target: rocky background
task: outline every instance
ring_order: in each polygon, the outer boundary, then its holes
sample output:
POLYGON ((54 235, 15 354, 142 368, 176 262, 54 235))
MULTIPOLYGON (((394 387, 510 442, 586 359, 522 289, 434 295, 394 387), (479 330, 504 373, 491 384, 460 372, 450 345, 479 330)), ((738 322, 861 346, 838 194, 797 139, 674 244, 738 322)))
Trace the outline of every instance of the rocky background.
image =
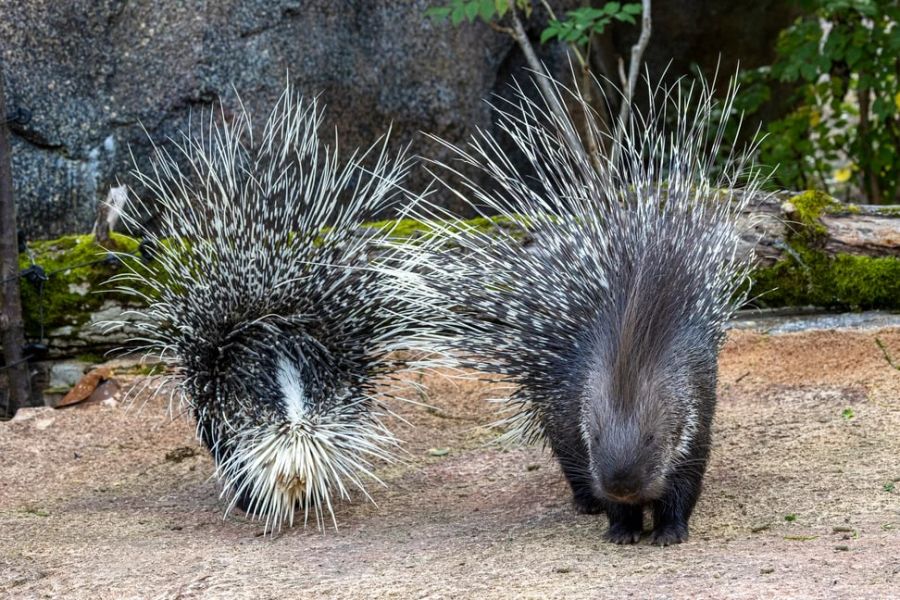
MULTIPOLYGON (((6 75, 8 108, 27 110, 32 115, 28 123, 13 123, 13 167, 19 224, 31 239, 89 231, 99 202, 116 182, 127 183, 133 155, 139 165, 147 161, 151 138, 162 143, 222 97, 227 108, 236 106, 235 89, 252 112, 264 114, 289 78, 303 94, 319 94, 327 106, 326 127, 338 126, 344 148, 368 145, 392 124, 395 143, 411 143, 413 152, 440 159, 443 151, 420 133, 424 130, 458 143, 476 127, 491 128, 492 110, 485 101, 494 93, 504 93, 513 77, 524 77, 522 56, 509 38, 481 23, 457 27, 429 22, 423 12, 437 0, 0 0, 0 51, 6 75)), ((652 73, 659 73, 672 61, 670 76, 687 72, 693 62, 712 70, 721 57, 724 72, 732 73, 738 57, 745 67, 767 62, 776 34, 792 17, 788 3, 772 1, 655 0, 653 37, 646 56, 652 73)), ((612 32, 596 60, 614 65, 636 31, 626 28, 612 32)), ((569 68, 562 46, 542 47, 542 58, 560 75, 569 68)), ((430 176, 421 170, 408 182, 414 191, 426 187, 430 176)), ((529 24, 536 39, 546 17, 536 14, 529 24)), ((550 2, 559 11, 584 3, 572 0, 550 2)))

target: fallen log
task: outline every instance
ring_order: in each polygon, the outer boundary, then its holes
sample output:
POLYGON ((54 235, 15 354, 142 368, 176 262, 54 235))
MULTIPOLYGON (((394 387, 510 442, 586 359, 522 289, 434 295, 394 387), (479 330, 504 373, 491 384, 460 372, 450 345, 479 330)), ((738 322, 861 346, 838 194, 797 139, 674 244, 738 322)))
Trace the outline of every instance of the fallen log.
MULTIPOLYGON (((759 261, 751 296, 759 307, 814 306, 841 309, 900 309, 900 206, 845 205, 821 193, 807 192, 799 194, 779 194, 754 203, 746 215, 745 251, 754 251, 759 261)), ((96 357, 116 347, 126 346, 137 333, 136 317, 124 314, 140 306, 134 297, 124 294, 103 282, 128 265, 114 259, 88 235, 70 236, 30 243, 29 252, 19 256, 22 271, 40 265, 47 277, 41 284, 22 281, 22 298, 28 339, 47 341, 51 358, 84 355, 96 357), (101 322, 122 319, 125 325, 109 332, 99 326, 101 322)), ((408 220, 399 223, 384 221, 366 227, 393 227, 398 236, 411 238, 427 234, 429 227, 424 223, 408 220)), ((112 242, 130 260, 140 261, 137 239, 113 233, 112 242)), ((465 225, 484 230, 521 229, 507 220, 482 218, 465 221, 465 225)), ((541 244, 540 230, 521 235, 523 244, 541 244)), ((359 235, 367 235, 364 227, 359 235)))

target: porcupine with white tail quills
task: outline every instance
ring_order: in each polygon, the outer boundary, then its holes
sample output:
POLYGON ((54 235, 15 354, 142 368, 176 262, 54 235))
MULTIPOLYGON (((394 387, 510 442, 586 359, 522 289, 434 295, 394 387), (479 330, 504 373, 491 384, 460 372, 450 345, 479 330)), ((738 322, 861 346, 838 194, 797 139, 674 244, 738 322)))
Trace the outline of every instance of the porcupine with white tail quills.
POLYGON ((366 264, 371 247, 386 247, 391 231, 380 229, 361 237, 360 225, 405 196, 400 184, 412 162, 401 152, 391 158, 386 139, 341 163, 337 146, 324 146, 317 133, 324 115, 315 102, 301 99, 288 86, 260 132, 254 132, 249 114, 243 109, 230 119, 223 108, 219 125, 211 112, 207 126, 180 136, 175 154, 157 148, 151 169, 135 172, 137 181, 147 189, 153 202, 133 201, 126 215, 134 229, 141 209, 159 210, 157 229, 148 234, 154 262, 116 277, 120 286, 146 299, 143 349, 174 365, 177 388, 196 420, 198 436, 210 450, 229 503, 264 521, 268 530, 292 522, 299 508, 305 524, 312 513, 321 528, 327 510, 334 522, 333 500, 348 498, 354 488, 369 498, 364 482, 375 479, 374 464, 394 459, 397 441, 380 420, 386 410, 384 400, 397 396, 401 372, 430 365, 428 334, 424 325, 434 312, 406 301, 397 279, 366 264))
MULTIPOLYGON (((735 94, 733 85, 719 102, 706 85, 648 88, 652 108, 632 115, 620 138, 600 134, 598 119, 581 95, 553 81, 560 103, 574 104, 604 153, 593 158, 581 147, 573 148, 567 140, 580 140, 571 118, 558 118, 545 99, 531 101, 522 91, 499 110, 499 136, 480 131, 465 148, 447 144, 460 162, 483 173, 490 185, 479 184, 446 162, 437 165, 463 183, 450 188, 483 214, 498 214, 519 227, 486 235, 453 222, 439 231, 450 249, 442 253, 411 250, 423 266, 428 292, 459 306, 455 345, 475 370, 502 375, 512 387, 505 424, 528 441, 545 441, 555 453, 571 487, 578 511, 608 514, 607 540, 633 544, 641 538, 644 508, 653 510, 652 544, 680 543, 688 537, 688 521, 699 495, 710 448, 710 430, 716 402, 717 358, 726 321, 745 300, 752 257, 738 251, 741 215, 760 184, 746 152, 737 153, 721 144, 735 94), (499 143, 504 135, 527 160, 528 170, 517 169, 499 143), (515 238, 522 229, 536 231, 537 242, 528 248, 515 238)), ((419 211, 428 218, 449 216, 436 207, 424 202, 419 211)))

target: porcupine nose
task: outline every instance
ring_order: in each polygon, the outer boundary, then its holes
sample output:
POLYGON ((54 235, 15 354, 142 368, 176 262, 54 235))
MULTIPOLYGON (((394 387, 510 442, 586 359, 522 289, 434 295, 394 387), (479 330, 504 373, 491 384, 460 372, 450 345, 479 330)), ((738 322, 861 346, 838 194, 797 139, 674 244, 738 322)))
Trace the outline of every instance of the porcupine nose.
POLYGON ((623 502, 628 502, 637 500, 642 486, 640 475, 635 469, 615 469, 609 476, 604 478, 603 485, 605 491, 612 499, 623 502))

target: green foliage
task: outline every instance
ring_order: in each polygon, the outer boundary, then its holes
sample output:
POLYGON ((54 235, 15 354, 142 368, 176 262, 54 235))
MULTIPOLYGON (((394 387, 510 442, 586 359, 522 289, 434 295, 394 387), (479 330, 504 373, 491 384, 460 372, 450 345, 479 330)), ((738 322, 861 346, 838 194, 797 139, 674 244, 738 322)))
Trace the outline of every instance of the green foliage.
MULTIPOLYGON (((24 280, 20 282, 21 295, 26 332, 29 337, 39 337, 42 323, 47 330, 67 326, 80 326, 87 320, 92 312, 100 309, 105 301, 112 300, 128 305, 133 299, 109 286, 104 285, 109 277, 121 271, 124 267, 113 263, 97 262, 108 254, 106 250, 98 246, 91 235, 67 235, 56 239, 32 242, 30 246, 31 255, 22 253, 19 257, 19 267, 23 270, 30 267, 32 255, 35 263, 43 268, 48 277, 41 289, 24 280)), ((110 237, 122 253, 137 253, 138 241, 127 236, 114 233, 110 237)), ((135 268, 141 268, 139 259, 121 258, 135 268)))
POLYGON ((791 189, 816 187, 830 192, 851 186, 863 190, 871 202, 894 201, 900 186, 900 160, 896 151, 900 141, 900 4, 895 0, 814 0, 809 3, 812 11, 781 33, 776 49, 776 60, 772 66, 742 73, 744 89, 736 108, 751 114, 772 97, 772 86, 778 83, 794 86, 796 91, 791 103, 792 109, 785 117, 768 124, 765 139, 760 143, 759 156, 764 165, 777 166, 773 181, 776 186, 791 189))
MULTIPOLYGON (((505 0, 452 0, 447 5, 431 7, 425 12, 426 16, 439 21, 449 19, 452 25, 457 26, 464 21, 473 22, 478 19, 488 23, 497 18, 503 18, 509 9, 509 3, 505 0)), ((528 16, 530 15, 532 8, 531 0, 515 0, 516 7, 528 16)))
POLYGON ((632 3, 608 2, 601 8, 595 8, 588 6, 566 13, 567 19, 563 21, 554 19, 549 22, 548 26, 541 34, 541 44, 555 39, 580 46, 586 46, 590 40, 592 34, 602 34, 607 26, 614 20, 632 24, 636 24, 636 16, 641 13, 641 3, 632 3))
MULTIPOLYGON (((642 7, 640 3, 607 2, 601 9, 587 6, 566 13, 566 19, 562 20, 551 18, 547 26, 542 32, 540 38, 541 44, 557 40, 580 47, 587 46, 593 34, 602 34, 607 26, 614 20, 632 24, 636 24, 636 17, 641 13, 642 7)), ((430 18, 437 20, 449 20, 455 27, 464 21, 473 22, 478 19, 488 23, 504 17, 510 8, 507 0, 451 0, 449 4, 429 8, 425 14, 430 18)), ((515 0, 516 8, 524 13, 527 18, 533 9, 531 0, 515 0)))

